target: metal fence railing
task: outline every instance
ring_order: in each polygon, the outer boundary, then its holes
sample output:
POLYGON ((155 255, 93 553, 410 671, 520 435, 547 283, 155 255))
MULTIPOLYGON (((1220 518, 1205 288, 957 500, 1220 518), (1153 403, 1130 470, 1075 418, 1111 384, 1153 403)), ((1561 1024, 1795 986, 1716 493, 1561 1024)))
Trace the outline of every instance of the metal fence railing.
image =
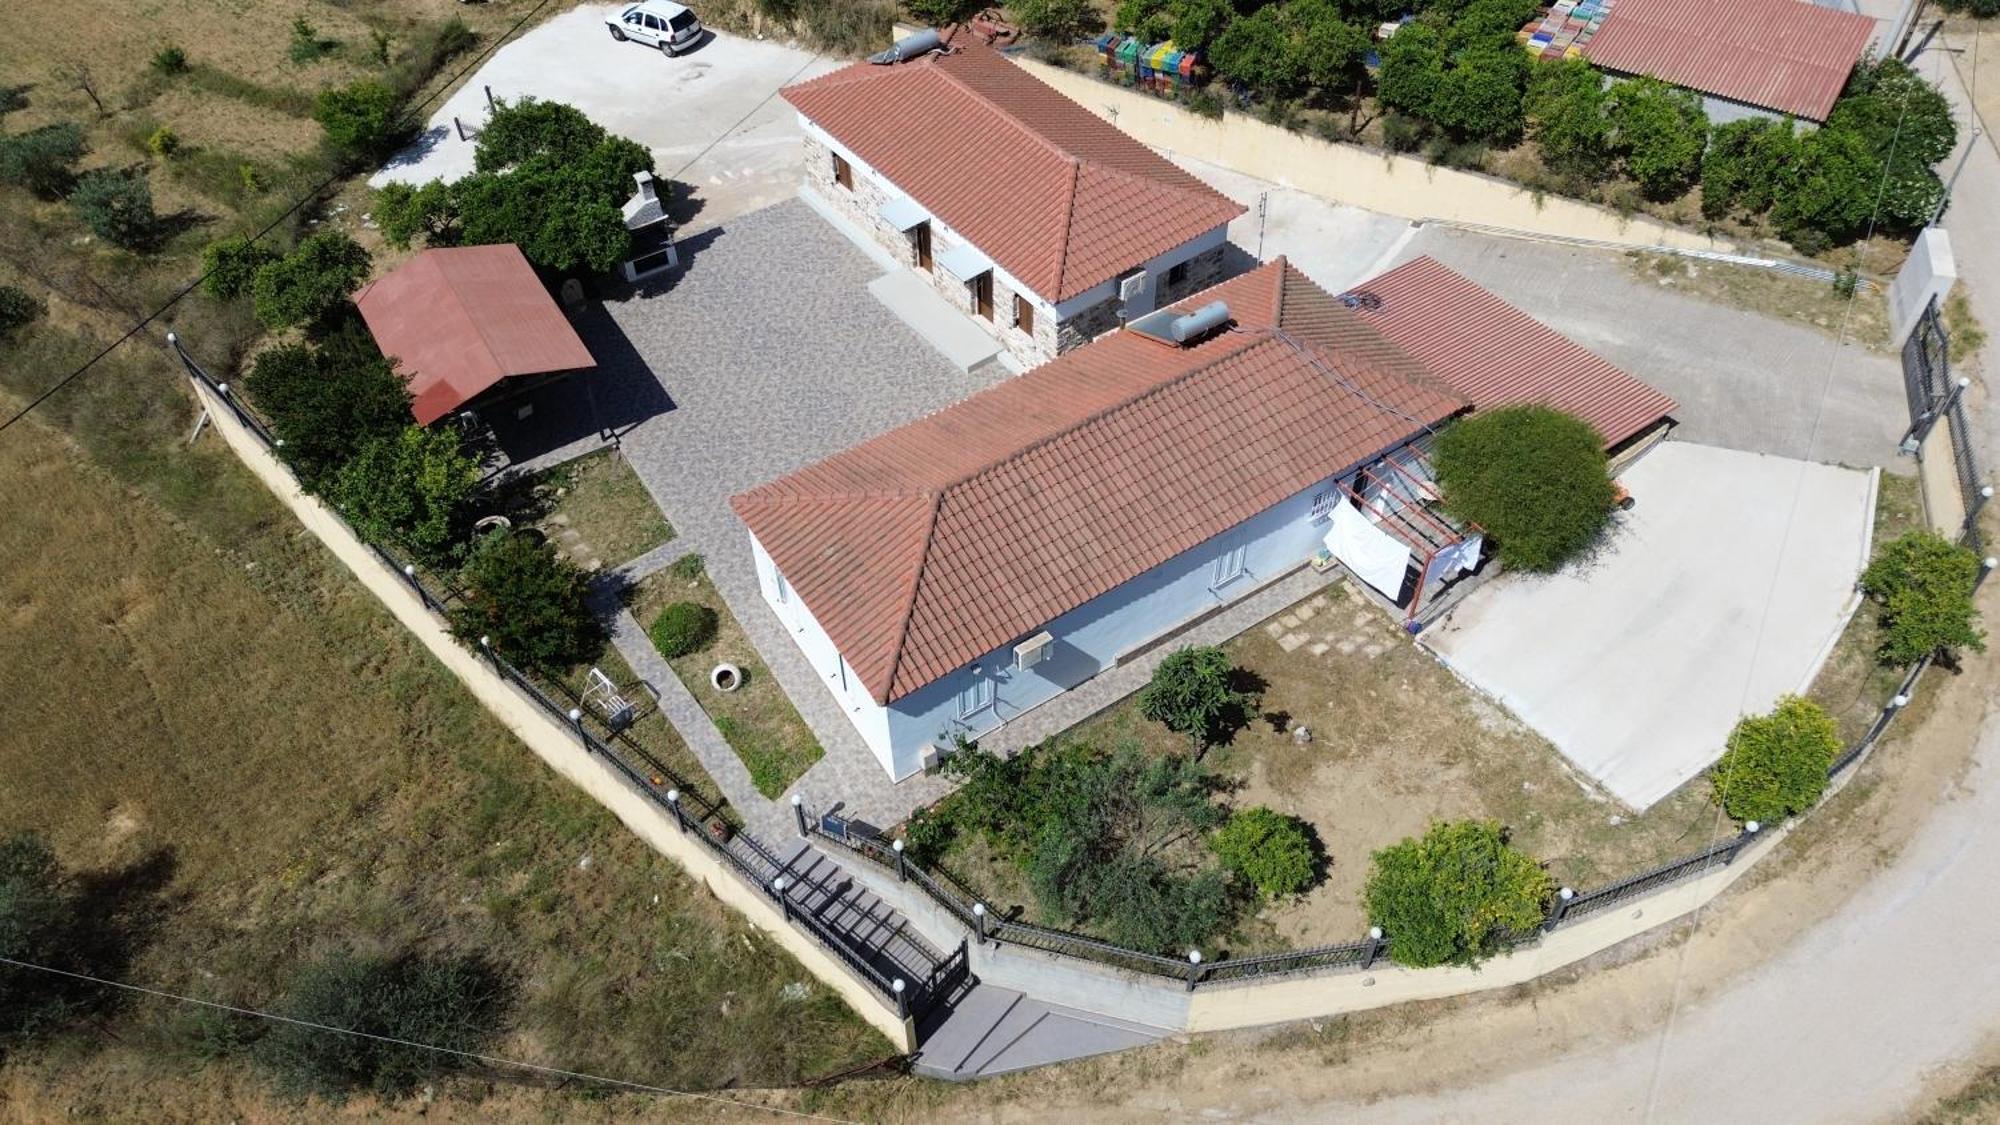
MULTIPOLYGON (((623 731, 612 732, 565 684, 514 666, 481 637, 475 647, 504 683, 551 717, 572 729, 588 754, 604 761, 627 786, 670 815, 679 829, 697 841, 752 888, 778 905, 787 920, 852 970, 905 1018, 923 1019, 938 1005, 949 1001, 969 978, 969 960, 963 947, 908 977, 891 975, 876 964, 877 944, 796 906, 791 884, 777 882, 784 865, 769 848, 741 827, 722 800, 707 795, 623 731)), ((168 340, 190 378, 208 390, 265 448, 282 457, 282 442, 227 384, 214 379, 170 333, 168 340)), ((440 577, 366 539, 354 533, 389 571, 401 577, 432 613, 441 615, 461 594, 440 577)))

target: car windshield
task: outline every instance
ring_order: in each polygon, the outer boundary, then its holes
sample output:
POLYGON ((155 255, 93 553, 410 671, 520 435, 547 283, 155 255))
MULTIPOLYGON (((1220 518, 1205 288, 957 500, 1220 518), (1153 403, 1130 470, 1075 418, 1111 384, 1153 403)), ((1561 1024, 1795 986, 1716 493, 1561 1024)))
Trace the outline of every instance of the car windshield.
POLYGON ((692 12, 685 10, 671 18, 668 25, 674 30, 682 30, 695 23, 697 19, 692 12))

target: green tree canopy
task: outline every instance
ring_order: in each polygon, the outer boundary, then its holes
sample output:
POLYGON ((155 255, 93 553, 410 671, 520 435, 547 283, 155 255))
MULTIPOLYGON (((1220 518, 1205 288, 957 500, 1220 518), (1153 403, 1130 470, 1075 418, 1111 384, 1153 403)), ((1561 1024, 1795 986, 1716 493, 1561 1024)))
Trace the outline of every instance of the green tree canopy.
POLYGON ((1444 85, 1445 47, 1442 35, 1428 24, 1419 22, 1403 25, 1380 49, 1380 66, 1376 81, 1378 98, 1385 107, 1431 121, 1435 104, 1444 85))
POLYGON ((1780 189, 1800 159, 1800 143, 1790 118, 1780 121, 1753 118, 1716 125, 1701 164, 1702 203, 1704 215, 1715 220, 1737 211, 1754 215, 1766 212, 1775 204, 1780 189))
POLYGON ((44 126, 21 134, 0 137, 0 181, 24 187, 45 199, 57 199, 69 190, 75 178, 74 165, 88 150, 81 127, 69 121, 44 126))
POLYGON ((448 246, 457 244, 462 234, 458 211, 458 200, 452 185, 440 179, 432 179, 419 187, 398 181, 386 184, 376 192, 374 214, 386 241, 399 249, 408 249, 420 235, 428 246, 448 246))
POLYGON ((1369 30, 1352 22, 1335 0, 1293 0, 1286 7, 1287 20, 1294 30, 1292 49, 1299 55, 1301 75, 1309 86, 1323 91, 1352 93, 1365 73, 1365 60, 1374 43, 1369 30))
POLYGON ((1856 134, 1880 164, 1875 175, 1881 187, 1881 220, 1890 227, 1915 228, 1928 222, 1942 196, 1942 183, 1933 168, 1955 149, 1958 131, 1950 104, 1936 88, 1898 58, 1871 59, 1856 67, 1841 98, 1835 103, 1824 128, 1856 134))
MULTIPOLYGON (((31 963, 61 967, 66 958, 64 946, 72 915, 61 868, 52 850, 37 834, 20 832, 0 840, 0 955, 31 963)), ((0 966, 0 1047, 37 1036, 66 1022, 74 1007, 73 989, 64 986, 62 978, 8 966, 0 966)))
POLYGON ((1726 752, 1710 772, 1713 799, 1729 816, 1740 822, 1759 821, 1769 825, 1805 810, 1818 800, 1828 783, 1828 772, 1843 747, 1835 722, 1818 704, 1796 696, 1785 696, 1768 715, 1743 717, 1729 735, 1726 752))
POLYGON ((1226 740, 1233 729, 1246 721, 1257 697, 1235 687, 1236 671, 1225 649, 1214 646, 1184 646, 1164 657, 1138 698, 1141 714, 1188 738, 1199 748, 1226 740))
POLYGON ((987 6, 984 0, 903 0, 904 7, 916 20, 927 27, 942 28, 966 21, 987 6))
POLYGON ((430 565, 449 563, 465 531, 470 504, 477 491, 482 472, 478 461, 464 452, 457 430, 449 426, 427 429, 410 423, 394 434, 372 437, 336 472, 326 496, 364 538, 374 543, 402 546, 430 565))
POLYGON ((1262 805, 1237 812, 1210 839, 1211 846, 1223 863, 1267 897, 1299 894, 1310 888, 1317 879, 1318 853, 1311 830, 1298 818, 1285 815, 1262 805))
POLYGON ((1215 40, 1209 52, 1211 63, 1220 74, 1274 98, 1293 98, 1303 92, 1306 80, 1299 52, 1293 47, 1291 32, 1284 23, 1281 5, 1271 4, 1229 23, 1215 40))
POLYGON ((255 1047, 254 1057, 287 1092, 338 1100, 365 1090, 391 1099, 407 1095, 429 1077, 463 1065, 453 1056, 387 1041, 394 1039, 472 1053, 484 1049, 496 1035, 508 1006, 508 986, 499 973, 475 956, 441 955, 388 958, 342 953, 311 962, 299 969, 278 1006, 278 1013, 296 1021, 355 1030, 376 1038, 330 1034, 296 1023, 275 1023, 255 1047))
POLYGON ((1688 190, 1696 178, 1707 137, 1707 121, 1698 93, 1645 76, 1618 82, 1610 92, 1611 114, 1615 126, 1612 144, 1621 156, 1626 171, 1649 197, 1658 200, 1674 198, 1688 190))
POLYGON ((401 142, 404 130, 399 126, 399 108, 396 94, 381 83, 365 79, 346 86, 322 91, 314 102, 313 117, 322 127, 329 145, 337 154, 352 158, 373 158, 385 155, 401 142))
POLYGON ((129 249, 141 249, 151 246, 159 231, 159 220, 154 208, 149 185, 143 172, 97 169, 79 176, 68 200, 79 217, 94 234, 118 246, 129 249))
MULTIPOLYGON (((1171 0, 1120 0, 1114 11, 1113 24, 1119 31, 1138 36, 1145 43, 1161 42, 1174 35, 1178 12, 1171 0)), ((1215 30, 1219 35, 1220 25, 1215 30)))
POLYGON ((459 577, 466 595, 449 610, 454 634, 470 644, 487 635, 494 650, 514 664, 556 670, 566 669, 595 658, 603 649, 604 633, 588 603, 588 575, 560 555, 553 546, 528 535, 502 531, 487 534, 474 545, 459 577))
POLYGON ((1018 0, 1009 7, 1020 28, 1029 35, 1061 42, 1077 39, 1094 34, 1103 28, 1103 21, 1096 7, 1088 0, 1018 0))
POLYGON ((203 289, 220 300, 231 300, 251 291, 257 272, 265 265, 277 259, 279 255, 265 246, 241 236, 231 236, 220 239, 206 247, 203 253, 203 289))
POLYGON ((304 325, 311 329, 324 326, 347 307, 348 299, 367 277, 373 262, 367 251, 342 231, 327 228, 302 240, 291 252, 258 268, 251 288, 258 318, 269 327, 279 328, 304 325))
POLYGON ((1370 922, 1384 930, 1394 962, 1411 967, 1475 963, 1495 951, 1506 933, 1530 933, 1543 922, 1553 882, 1531 857, 1509 845, 1502 827, 1494 820, 1435 823, 1422 838, 1409 838, 1374 853, 1372 869, 1363 893, 1370 922))
POLYGON ((1862 589, 1879 604, 1884 637, 1879 656, 1886 664, 1909 664, 1925 656, 1963 649, 1984 652, 1984 632, 1978 627, 1979 613, 1974 600, 1982 564, 1978 554, 1929 530, 1909 532, 1883 545, 1861 578, 1862 589))
POLYGON ((1468 138, 1507 144, 1519 136, 1525 124, 1524 93, 1531 61, 1514 43, 1484 43, 1464 49, 1454 57, 1433 100, 1431 118, 1437 124, 1468 138))
POLYGON ((1868 224, 1881 181, 1881 167, 1864 138, 1849 130, 1822 128, 1805 135, 1798 147, 1797 159, 1784 180, 1771 216, 1783 237, 1810 253, 1831 243, 1849 241, 1863 234, 1868 224))
POLYGON ((1546 165, 1559 174, 1584 184, 1598 181, 1609 172, 1614 156, 1611 147, 1610 93, 1605 89, 1603 74, 1580 57, 1533 67, 1526 99, 1526 111, 1546 165))
POLYGON ((1546 406, 1521 405, 1480 412, 1450 425, 1437 440, 1435 467, 1447 509, 1460 518, 1479 524, 1492 535, 1504 565, 1530 571, 1551 572, 1595 543, 1609 521, 1615 495, 1600 435, 1589 423, 1546 406))
POLYGON ((243 383, 246 396, 269 421, 275 436, 284 443, 278 451, 309 491, 326 495, 342 465, 373 440, 392 438, 411 422, 408 387, 359 326, 349 324, 318 346, 302 343, 279 345, 259 354, 243 383))
POLYGON ((1208 51, 1237 14, 1234 6, 1226 0, 1174 0, 1167 12, 1171 19, 1171 40, 1183 50, 1208 51))

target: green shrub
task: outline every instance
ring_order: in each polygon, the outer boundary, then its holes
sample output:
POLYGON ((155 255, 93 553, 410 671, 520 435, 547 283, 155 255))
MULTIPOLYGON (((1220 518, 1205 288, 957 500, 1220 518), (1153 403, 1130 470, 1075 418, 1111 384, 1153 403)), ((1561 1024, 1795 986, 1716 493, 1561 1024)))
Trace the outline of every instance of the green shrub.
POLYGON ((1700 178, 1704 216, 1718 220, 1738 210, 1757 216, 1771 209, 1780 190, 1799 155, 1799 140, 1790 121, 1751 119, 1720 124, 1712 130, 1709 145, 1702 157, 1700 178))
POLYGON ((385 155, 401 141, 403 129, 399 128, 397 95, 382 83, 362 79, 347 86, 323 91, 315 100, 311 116, 322 126, 328 143, 335 153, 347 158, 370 158, 385 155))
POLYGON ((968 20, 986 6, 982 0, 902 0, 904 9, 924 27, 941 28, 968 20))
POLYGON ((1526 854, 1510 846, 1498 821, 1437 822, 1420 838, 1409 838, 1377 852, 1363 894, 1371 924, 1381 927, 1389 940, 1392 960, 1411 968, 1442 964, 1473 964, 1495 951, 1507 933, 1529 933, 1541 924, 1553 885, 1548 875, 1526 854))
POLYGON ((689 553, 675 560, 668 568, 668 573, 674 578, 685 583, 694 583, 705 574, 705 559, 700 553, 689 553))
POLYGON ((306 237, 289 253, 258 268, 251 288, 258 318, 269 327, 322 326, 346 308, 349 296, 359 287, 373 265, 369 253, 342 231, 330 229, 306 237))
POLYGON ((1989 19, 2000 15, 2000 0, 1941 0, 1941 6, 1947 11, 1970 15, 1978 19, 1989 19))
POLYGON ((275 252, 242 236, 232 236, 212 242, 203 252, 203 289, 220 300, 231 300, 250 291, 259 269, 280 257, 275 252))
POLYGON ((1423 146, 1430 133, 1429 125, 1420 119, 1392 111, 1383 118, 1383 142, 1391 152, 1404 153, 1414 152, 1423 146))
POLYGON ((180 149, 181 142, 177 133, 168 126, 162 125, 154 129, 147 137, 146 146, 153 155, 162 159, 170 157, 180 149))
POLYGON ((662 608, 649 629, 649 636, 663 657, 672 659, 702 651, 712 643, 717 633, 719 620, 716 612, 709 607, 691 602, 676 602, 662 608))
POLYGON ((1224 116, 1225 102, 1222 96, 1214 90, 1206 86, 1192 86, 1182 92, 1180 100, 1182 105, 1198 116, 1218 121, 1224 116))
POLYGON ((1769 825, 1805 810, 1818 800, 1828 782, 1828 771, 1843 748, 1836 723, 1818 704, 1796 696, 1785 696, 1768 715, 1743 717, 1731 732, 1724 755, 1711 770, 1712 798, 1729 816, 1740 822, 1759 821, 1769 825))
POLYGON ((406 1095, 431 1076, 464 1066, 463 1058, 388 1041, 397 1040, 466 1052, 482 1051, 496 1035, 508 1006, 507 982, 481 959, 464 956, 409 956, 393 959, 340 953, 302 966, 277 1007, 278 1014, 300 1023, 275 1023, 254 1049, 254 1057, 286 1092, 339 1100, 362 1090, 390 1099, 406 1095), (375 1037, 330 1034, 304 1024, 344 1028, 375 1037))
POLYGON ((1009 9, 1018 26, 1030 36, 1060 41, 1070 41, 1092 35, 1101 30, 1103 22, 1094 5, 1087 0, 1017 0, 1009 9))
POLYGON ((242 386, 247 399, 268 419, 273 433, 284 443, 278 451, 307 490, 323 495, 344 463, 371 440, 393 436, 412 422, 407 382, 394 372, 363 329, 351 324, 317 346, 301 343, 279 345, 259 353, 242 386))
POLYGON ((1603 74, 1582 58, 1533 67, 1527 94, 1527 113, 1543 159, 1551 170, 1573 182, 1591 184, 1607 175, 1612 162, 1610 96, 1603 84, 1603 74))
POLYGON ((46 199, 57 199, 64 195, 75 181, 74 165, 88 150, 80 126, 62 121, 20 134, 0 137, 0 181, 23 187, 46 199))
POLYGON ((237 174, 243 190, 246 194, 253 195, 262 194, 269 186, 264 175, 255 164, 246 162, 238 165, 237 174))
POLYGON ((367 541, 403 547, 430 565, 450 562, 483 473, 479 461, 464 452, 457 429, 448 425, 429 429, 410 424, 392 436, 371 437, 336 473, 326 496, 367 541))
POLYGON ((1691 187, 1697 175, 1708 136, 1708 123, 1698 93, 1645 76, 1618 83, 1609 94, 1611 118, 1614 124, 1613 147, 1621 155, 1625 170, 1652 200, 1667 200, 1681 195, 1691 187))
POLYGON ((1315 883, 1317 863, 1316 849, 1310 829, 1300 820, 1261 806, 1239 811, 1210 838, 1210 845, 1225 865, 1245 878, 1264 895, 1276 897, 1301 893, 1315 883))
POLYGON ((293 22, 291 36, 288 46, 288 57, 294 64, 306 64, 317 60, 330 53, 339 44, 335 41, 322 38, 317 28, 303 17, 297 17, 293 22))
POLYGON ((373 213, 386 241, 400 249, 408 249, 419 235, 429 246, 448 246, 457 243, 459 218, 457 199, 450 185, 441 179, 434 179, 420 186, 401 182, 392 182, 377 190, 373 213))
POLYGON ((29 324, 46 314, 46 307, 43 302, 27 292, 11 285, 0 284, 0 342, 9 341, 29 324))
POLYGON ((494 651, 516 664, 547 669, 567 669, 596 658, 603 648, 605 633, 589 607, 587 574, 561 556, 552 545, 525 535, 495 531, 478 540, 459 575, 465 596, 450 609, 450 621, 458 638, 474 645, 481 636, 488 637, 494 651))
POLYGON ((160 225, 154 209, 149 185, 143 173, 98 168, 79 177, 68 199, 78 216, 93 233, 116 245, 129 249, 142 249, 150 246, 158 236, 160 225))
POLYGON ((1886 543, 1861 577, 1862 589, 1878 602, 1884 637, 1878 656, 1886 664, 1903 665, 1933 654, 1949 655, 1959 649, 1984 652, 1984 633, 1978 626, 1979 613, 1974 598, 1982 564, 1979 555, 1930 531, 1914 531, 1886 543))
POLYGON ((1138 701, 1142 715, 1190 739, 1197 748, 1227 741, 1233 731, 1247 721, 1256 701, 1256 694, 1235 688, 1237 674, 1226 651, 1216 646, 1184 646, 1169 654, 1156 669, 1147 686, 1141 690, 1138 701))
POLYGON ((153 55, 150 64, 152 71, 164 76, 174 76, 186 73, 188 69, 188 61, 185 51, 177 46, 170 45, 164 47, 153 55))
POLYGON ((1609 521, 1615 496, 1600 435, 1588 422, 1548 407, 1526 404, 1479 413, 1451 424, 1437 439, 1435 465, 1446 508, 1458 518, 1482 525, 1493 538, 1502 561, 1509 567, 1538 572, 1551 572, 1595 544, 1609 521))

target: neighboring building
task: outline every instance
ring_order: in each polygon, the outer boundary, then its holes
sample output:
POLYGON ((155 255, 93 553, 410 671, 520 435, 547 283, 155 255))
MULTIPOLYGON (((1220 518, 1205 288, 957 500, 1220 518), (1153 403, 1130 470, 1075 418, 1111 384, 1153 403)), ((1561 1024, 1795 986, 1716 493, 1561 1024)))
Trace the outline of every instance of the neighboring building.
POLYGON ((380 350, 395 361, 409 383, 415 420, 422 426, 469 406, 485 405, 550 378, 594 367, 596 362, 518 247, 512 243, 425 250, 397 269, 361 289, 353 298, 380 350))
POLYGON ((1337 509, 1395 475, 1383 462, 1422 463, 1402 450, 1469 405, 1550 399, 1585 411, 1624 443, 1662 424, 1673 403, 1426 258, 1386 275, 1367 289, 1334 298, 1279 259, 925 418, 732 499, 749 530, 762 592, 890 775, 900 780, 926 766, 957 737, 977 738, 1309 562, 1326 536, 1337 509), (1443 312, 1426 303, 1434 286, 1445 291, 1443 312))
POLYGON ((1823 123, 1875 32, 1873 18, 1796 0, 1611 0, 1601 23, 1582 43, 1584 58, 1613 75, 1647 75, 1703 93, 1709 120, 1719 123, 1755 116, 1778 117, 1789 115, 1808 122, 1823 123))
POLYGON ((1222 280, 1227 223, 1245 210, 983 45, 968 43, 899 63, 858 63, 782 91, 799 112, 805 137, 805 188, 904 264, 925 273, 952 306, 976 318, 1025 366, 1033 366, 1119 325, 1222 280))

